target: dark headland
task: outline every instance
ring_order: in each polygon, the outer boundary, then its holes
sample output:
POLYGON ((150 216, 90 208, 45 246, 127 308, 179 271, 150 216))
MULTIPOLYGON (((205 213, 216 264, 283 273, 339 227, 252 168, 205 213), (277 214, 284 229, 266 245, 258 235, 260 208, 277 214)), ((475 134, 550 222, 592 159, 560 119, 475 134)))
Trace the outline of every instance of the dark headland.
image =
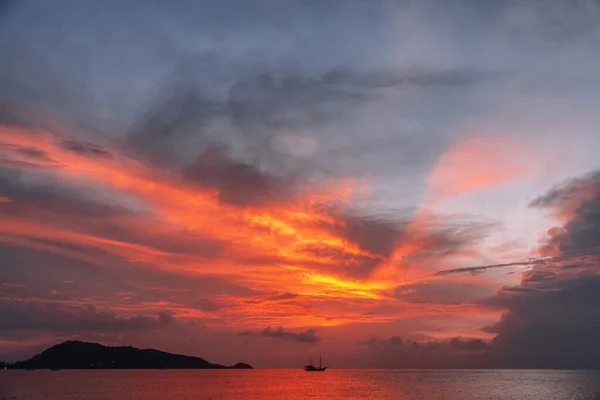
POLYGON ((66 341, 49 348, 27 360, 8 364, 8 369, 165 369, 253 369, 249 364, 239 363, 229 367, 211 363, 201 358, 197 357, 173 354, 153 349, 140 349, 129 346, 123 347, 114 347, 93 343, 77 341, 66 341))

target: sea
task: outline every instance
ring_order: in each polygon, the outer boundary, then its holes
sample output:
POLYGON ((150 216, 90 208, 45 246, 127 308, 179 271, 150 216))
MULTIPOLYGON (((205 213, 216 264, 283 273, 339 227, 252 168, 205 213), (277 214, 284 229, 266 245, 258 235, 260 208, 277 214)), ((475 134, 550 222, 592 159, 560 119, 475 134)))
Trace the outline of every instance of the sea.
POLYGON ((534 370, 331 370, 324 372, 306 372, 302 370, 94 370, 26 371, 0 370, 0 399, 57 400, 97 400, 101 399, 120 400, 283 400, 316 399, 339 400, 386 399, 458 400, 466 399, 489 400, 600 400, 600 371, 534 370))

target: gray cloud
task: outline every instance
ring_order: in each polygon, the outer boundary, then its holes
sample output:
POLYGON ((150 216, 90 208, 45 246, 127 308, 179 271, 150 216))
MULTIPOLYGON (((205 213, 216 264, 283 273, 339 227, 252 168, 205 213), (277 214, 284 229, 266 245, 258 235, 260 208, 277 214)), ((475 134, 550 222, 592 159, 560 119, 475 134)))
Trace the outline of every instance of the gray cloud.
POLYGON ((336 220, 341 220, 339 224, 329 227, 332 231, 350 241, 357 244, 363 249, 375 255, 388 257, 395 248, 404 231, 404 227, 405 223, 392 220, 367 216, 354 215, 350 213, 345 213, 340 215, 334 211, 332 214, 336 216, 336 220))
POLYGON ((112 159, 114 157, 111 153, 106 150, 102 149, 96 145, 91 143, 79 140, 72 138, 68 138, 63 140, 61 144, 63 148, 68 150, 82 155, 112 159))
POLYGON ((495 264, 477 266, 456 268, 438 271, 433 275, 440 276, 456 274, 469 273, 474 275, 482 273, 492 269, 511 267, 518 266, 529 266, 539 264, 543 264, 549 261, 545 259, 528 259, 509 263, 495 264))
POLYGON ((0 158, 0 168, 17 169, 41 169, 46 166, 42 165, 30 162, 20 160, 16 160, 4 159, 0 158))
POLYGON ((303 343, 316 343, 322 339, 316 334, 316 329, 309 329, 305 331, 296 333, 294 332, 285 331, 283 327, 275 329, 268 327, 261 334, 262 336, 276 338, 281 338, 303 343))
POLYGON ((382 95, 378 90, 389 89, 399 89, 404 86, 463 86, 484 81, 494 76, 494 74, 474 71, 434 71, 420 70, 401 72, 357 72, 342 68, 335 68, 319 76, 307 77, 286 73, 263 73, 249 80, 237 82, 229 91, 228 105, 234 121, 245 129, 252 128, 263 130, 268 127, 275 130, 288 129, 298 129, 321 125, 335 118, 339 118, 353 111, 368 101, 376 99, 382 95))
POLYGON ((446 340, 436 341, 435 340, 423 341, 405 340, 398 336, 392 336, 388 338, 378 338, 373 336, 367 340, 359 342, 358 345, 365 345, 371 348, 380 350, 391 349, 395 349, 410 352, 418 351, 419 352, 431 352, 447 350, 453 350, 469 352, 473 351, 478 352, 484 351, 488 349, 489 345, 481 339, 465 339, 457 337, 446 340))
MULTIPOLYGON (((25 110, 21 110, 14 104, 8 101, 2 100, 0 98, 0 125, 11 126, 28 126, 28 119, 31 118, 25 110)), ((0 20, 1 18, 1 6, 0 4, 0 20)))
MULTIPOLYGON (((230 159, 252 159, 252 162, 236 162, 239 174, 244 173, 251 179, 256 175, 251 169, 260 169, 264 180, 280 176, 275 189, 285 190, 282 180, 289 185, 334 175, 342 176, 364 174, 366 169, 377 168, 382 173, 388 173, 388 165, 377 165, 390 162, 390 148, 402 153, 401 160, 429 164, 443 147, 444 140, 429 144, 433 134, 413 135, 420 123, 397 118, 377 124, 378 129, 388 132, 385 136, 372 137, 367 141, 362 140, 363 129, 372 129, 350 122, 362 115, 366 121, 380 116, 367 114, 372 106, 379 104, 386 108, 390 90, 398 91, 405 90, 453 87, 466 89, 470 84, 489 81, 498 78, 496 73, 446 70, 419 70, 400 72, 357 72, 336 68, 320 74, 308 74, 288 68, 277 69, 269 66, 249 67, 240 66, 224 84, 211 82, 200 84, 194 81, 172 84, 168 83, 145 113, 131 126, 128 141, 129 149, 156 162, 175 161, 190 164, 186 170, 191 175, 198 174, 202 157, 218 148, 230 147, 230 159), (297 136, 309 144, 284 142, 297 136), (375 152, 386 156, 372 159, 375 152), (247 73, 247 68, 259 70, 247 73), (224 86, 216 92, 214 86, 224 86), (250 74, 249 78, 239 77, 250 74)), ((208 61, 203 61, 201 71, 208 69, 208 75, 216 75, 223 62, 208 56, 208 61)))
POLYGON ((373 367, 398 368, 479 368, 487 366, 486 361, 487 353, 490 347, 488 343, 480 339, 468 339, 457 337, 446 340, 423 340, 417 341, 408 339, 404 339, 399 336, 393 336, 386 338, 372 336, 367 340, 358 342, 358 346, 365 347, 369 351, 364 357, 373 361, 373 367))
POLYGON ((51 159, 47 153, 41 150, 35 148, 29 147, 21 147, 17 149, 16 148, 16 152, 26 157, 36 159, 40 161, 53 162, 55 161, 51 159))
POLYGON ((122 215, 129 213, 127 209, 114 205, 108 205, 96 199, 78 188, 39 179, 17 172, 0 171, 0 192, 14 200, 9 208, 1 208, 0 213, 7 213, 13 216, 19 215, 32 217, 36 214, 48 217, 52 215, 63 218, 67 216, 75 217, 100 218, 122 215))
POLYGON ((210 300, 205 298, 201 298, 195 303, 196 307, 203 311, 210 312, 214 312, 219 311, 220 307, 217 304, 210 300))
POLYGON ((305 331, 297 332, 293 332, 287 331, 282 327, 274 329, 269 327, 258 333, 253 331, 244 331, 239 333, 240 336, 256 336, 256 335, 269 338, 274 338, 288 340, 301 343, 315 343, 320 341, 321 337, 317 335, 317 331, 314 329, 309 329, 305 331))
POLYGON ((185 168, 183 174, 187 180, 201 186, 218 189, 218 199, 223 202, 241 206, 268 204, 273 198, 273 186, 274 178, 270 178, 251 164, 235 161, 228 156, 226 148, 220 147, 209 147, 200 155, 196 161, 185 168))
POLYGON ((166 156, 177 157, 178 148, 185 139, 203 137, 203 131, 212 119, 223 113, 223 106, 214 101, 204 97, 196 87, 167 89, 167 94, 160 95, 169 97, 161 98, 146 111, 131 127, 128 139, 129 147, 136 152, 144 152, 151 156, 157 157, 166 156))
POLYGON ((489 295, 489 289, 478 284, 447 281, 429 281, 427 282, 400 286, 394 290, 393 297, 403 301, 414 303, 451 304, 464 304, 485 297, 489 295))
POLYGON ((0 247, 0 252, 3 262, 0 266, 0 297, 23 303, 31 302, 40 303, 78 304, 82 306, 103 304, 114 308, 139 310, 139 314, 146 315, 154 313, 156 308, 165 310, 161 303, 166 303, 176 308, 187 308, 199 310, 209 313, 216 313, 221 309, 214 299, 219 295, 224 295, 248 298, 258 295, 259 293, 215 275, 207 276, 190 275, 140 268, 116 257, 106 257, 106 265, 99 265, 49 252, 5 245, 0 247))
POLYGON ((91 306, 81 308, 72 306, 61 306, 54 303, 17 302, 3 301, 0 306, 3 317, 0 326, 0 331, 26 331, 30 330, 52 332, 67 332, 74 333, 89 332, 98 333, 105 332, 118 333, 133 330, 146 330, 159 329, 174 322, 171 314, 163 312, 159 314, 157 318, 148 316, 121 317, 110 311, 100 311, 91 306))

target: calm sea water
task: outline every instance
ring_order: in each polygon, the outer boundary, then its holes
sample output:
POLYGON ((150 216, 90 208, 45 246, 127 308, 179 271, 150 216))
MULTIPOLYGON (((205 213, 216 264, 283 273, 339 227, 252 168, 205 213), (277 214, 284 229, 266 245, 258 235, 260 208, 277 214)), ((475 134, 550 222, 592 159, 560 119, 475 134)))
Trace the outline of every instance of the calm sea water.
POLYGON ((482 370, 456 371, 358 370, 331 370, 324 373, 307 373, 301 370, 265 370, 235 371, 231 370, 187 371, 166 370, 162 371, 0 371, 0 399, 56 400, 60 399, 156 400, 160 399, 187 400, 209 399, 238 400, 357 399, 396 399, 451 400, 466 399, 489 400, 495 399, 518 400, 538 399, 543 400, 600 400, 600 371, 482 370))

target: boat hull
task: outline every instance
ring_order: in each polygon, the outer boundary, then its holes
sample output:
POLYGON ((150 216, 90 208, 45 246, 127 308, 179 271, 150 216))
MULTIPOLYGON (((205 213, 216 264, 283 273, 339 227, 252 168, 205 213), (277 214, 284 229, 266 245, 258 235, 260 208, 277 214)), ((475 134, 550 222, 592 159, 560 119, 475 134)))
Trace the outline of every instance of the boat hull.
POLYGON ((307 372, 323 372, 329 367, 319 368, 312 366, 305 366, 304 369, 307 372))

